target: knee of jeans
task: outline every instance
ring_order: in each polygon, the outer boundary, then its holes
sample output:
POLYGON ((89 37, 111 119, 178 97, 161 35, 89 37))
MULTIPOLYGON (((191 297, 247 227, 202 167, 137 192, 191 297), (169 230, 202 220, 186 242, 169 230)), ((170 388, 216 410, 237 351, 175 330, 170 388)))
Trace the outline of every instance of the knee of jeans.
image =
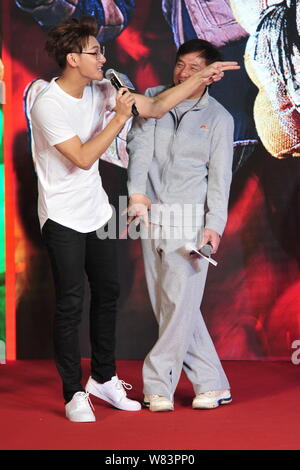
POLYGON ((57 300, 56 317, 60 317, 65 318, 67 317, 77 319, 80 315, 82 311, 83 307, 83 301, 84 299, 83 295, 66 295, 57 300))
POLYGON ((94 301, 105 302, 114 301, 118 299, 120 294, 120 286, 118 282, 113 281, 106 281, 102 283, 101 282, 101 286, 91 286, 91 300, 94 301))

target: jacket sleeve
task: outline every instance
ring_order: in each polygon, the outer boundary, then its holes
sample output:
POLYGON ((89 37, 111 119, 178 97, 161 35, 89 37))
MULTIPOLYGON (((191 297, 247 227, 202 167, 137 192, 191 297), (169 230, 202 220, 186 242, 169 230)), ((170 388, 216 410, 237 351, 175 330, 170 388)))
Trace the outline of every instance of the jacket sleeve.
MULTIPOLYGON (((146 187, 149 168, 153 158, 154 152, 154 144, 156 119, 150 118, 146 119, 142 118, 135 118, 132 127, 127 136, 127 149, 129 157, 128 170, 128 181, 127 183, 129 196, 133 194, 146 194, 146 187)), ((151 94, 148 89, 145 91, 146 96, 150 96, 151 94)))
POLYGON ((222 112, 214 129, 211 145, 211 149, 208 167, 208 179, 207 198, 206 202, 207 208, 205 222, 205 228, 211 229, 222 235, 227 221, 228 203, 232 174, 233 146, 233 141, 234 123, 232 118, 227 111, 225 117, 222 112))

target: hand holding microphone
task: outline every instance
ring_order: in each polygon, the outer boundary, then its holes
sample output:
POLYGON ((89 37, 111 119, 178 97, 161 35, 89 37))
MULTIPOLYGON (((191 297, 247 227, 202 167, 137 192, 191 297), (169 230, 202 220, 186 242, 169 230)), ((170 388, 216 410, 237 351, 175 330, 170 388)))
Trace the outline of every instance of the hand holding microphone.
POLYGON ((211 245, 210 244, 206 244, 199 248, 197 248, 195 244, 191 243, 187 243, 185 246, 185 250, 189 253, 190 256, 196 256, 201 257, 207 260, 207 261, 215 266, 217 266, 218 263, 212 258, 211 259, 211 254, 213 249, 211 245))
POLYGON ((215 266, 218 264, 215 260, 211 258, 211 255, 216 253, 220 242, 220 235, 215 231, 211 229, 204 229, 203 236, 201 244, 199 248, 195 244, 191 243, 185 244, 185 248, 189 253, 191 255, 197 255, 205 259, 215 266))
POLYGON ((129 93, 127 89, 121 88, 118 92, 116 98, 116 104, 114 110, 117 116, 118 115, 125 123, 132 115, 132 106, 134 106, 135 100, 134 101, 134 96, 130 93, 129 93))
MULTIPOLYGON (((126 88, 133 91, 135 90, 135 87, 126 75, 116 71, 113 69, 108 69, 105 74, 105 78, 107 78, 111 83, 118 92, 121 88, 126 88)), ((138 117, 139 113, 134 102, 133 102, 131 106, 131 112, 134 116, 138 117)), ((124 90, 123 94, 126 94, 126 90, 124 90)))
POLYGON ((203 247, 208 245, 211 248, 204 248, 207 250, 211 249, 210 255, 211 254, 215 254, 217 251, 219 246, 220 240, 220 236, 215 230, 207 228, 205 228, 203 232, 203 237, 200 245, 201 249, 201 251, 203 247))
POLYGON ((198 251, 202 252, 200 253, 207 257, 210 257, 212 253, 213 249, 212 245, 208 243, 200 247, 198 251))

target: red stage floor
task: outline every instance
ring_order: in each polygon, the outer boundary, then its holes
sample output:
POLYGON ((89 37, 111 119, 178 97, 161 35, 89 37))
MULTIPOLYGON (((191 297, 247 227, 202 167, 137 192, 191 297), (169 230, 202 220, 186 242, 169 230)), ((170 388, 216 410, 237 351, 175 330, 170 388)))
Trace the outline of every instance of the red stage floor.
MULTIPOLYGON (((271 362, 227 361, 223 363, 231 383, 234 402, 230 405, 220 407, 213 410, 192 410, 191 405, 193 394, 191 386, 183 375, 176 394, 175 411, 167 413, 152 413, 147 410, 139 412, 127 412, 116 410, 94 397, 93 402, 97 419, 96 423, 71 423, 64 416, 64 407, 60 392, 60 384, 52 361, 16 361, 0 366, 0 450, 75 450, 99 449, 112 450, 120 450, 159 449, 163 450, 220 449, 300 449, 299 429, 300 415, 300 367, 287 362, 271 362)), ((141 361, 118 361, 118 376, 131 384, 135 387, 130 393, 131 398, 142 400, 141 361)), ((84 379, 89 376, 89 360, 83 360, 84 379)))

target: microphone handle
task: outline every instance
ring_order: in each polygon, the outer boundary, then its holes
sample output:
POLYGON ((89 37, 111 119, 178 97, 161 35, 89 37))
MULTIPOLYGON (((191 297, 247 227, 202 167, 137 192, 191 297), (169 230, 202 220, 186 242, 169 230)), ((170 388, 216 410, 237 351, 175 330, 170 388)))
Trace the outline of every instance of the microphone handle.
MULTIPOLYGON (((135 104, 133 104, 132 107, 132 112, 133 116, 138 117, 139 115, 139 111, 137 109, 135 104)), ((123 94, 127 93, 126 92, 125 90, 123 94)))
POLYGON ((139 111, 137 109, 135 104, 133 104, 132 107, 132 114, 136 117, 140 116, 139 115, 139 111))
MULTIPOLYGON (((111 80, 112 85, 116 88, 117 91, 121 88, 120 83, 114 78, 116 77, 112 77, 111 80)), ((139 115, 139 111, 137 109, 135 104, 133 104, 132 107, 132 114, 136 117, 140 116, 139 115)), ((127 92, 125 90, 123 94, 127 92)))

